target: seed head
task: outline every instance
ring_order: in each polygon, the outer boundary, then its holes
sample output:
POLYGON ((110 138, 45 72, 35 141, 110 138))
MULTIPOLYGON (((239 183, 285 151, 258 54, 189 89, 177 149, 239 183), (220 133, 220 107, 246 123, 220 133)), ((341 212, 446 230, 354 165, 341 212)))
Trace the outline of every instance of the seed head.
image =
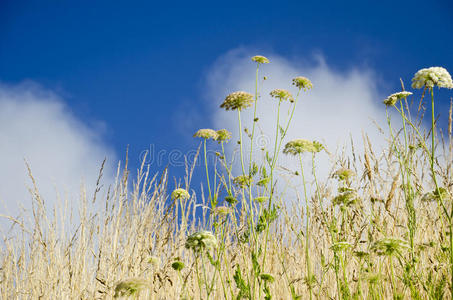
POLYGON ((401 239, 395 238, 384 238, 373 243, 370 249, 378 255, 383 256, 381 255, 390 256, 399 253, 404 249, 409 247, 407 242, 401 239))
POLYGON ((355 190, 350 188, 341 188, 340 190, 340 194, 339 194, 332 200, 332 204, 335 205, 344 206, 348 207, 357 203, 360 203, 361 199, 355 190))
POLYGON ((418 71, 414 76, 412 80, 412 88, 419 89, 425 87, 432 88, 437 85, 440 88, 444 88, 453 89, 453 83, 452 79, 450 75, 446 69, 442 67, 431 67, 429 68, 425 68, 418 71))
POLYGON ((294 101, 294 99, 291 93, 288 91, 284 89, 274 89, 274 90, 270 92, 270 95, 275 98, 277 98, 281 101, 286 100, 288 100, 292 102, 294 101))
POLYGON ((217 138, 216 140, 220 142, 227 141, 231 139, 232 135, 228 130, 224 129, 221 129, 216 132, 217 134, 217 138))
POLYGON ((393 106, 399 100, 403 98, 405 98, 413 94, 411 92, 403 91, 401 92, 400 92, 392 94, 386 98, 383 102, 386 106, 393 106))
POLYGON ((292 79, 292 84, 299 88, 300 89, 304 89, 304 91, 306 91, 312 88, 313 86, 311 82, 308 78, 301 76, 299 76, 292 79))
POLYGON ((266 273, 262 273, 261 275, 260 273, 260 277, 263 281, 271 283, 274 282, 274 277, 270 274, 266 273))
POLYGON ((194 135, 194 137, 198 137, 208 140, 206 139, 211 139, 216 140, 218 136, 217 132, 215 130, 211 129, 199 129, 194 135))
POLYGON ((348 180, 355 176, 355 172, 353 170, 346 168, 339 168, 333 175, 333 177, 335 177, 341 181, 348 180))
POLYGON ((116 284, 114 298, 123 297, 133 296, 137 294, 141 291, 148 287, 149 283, 146 280, 138 278, 132 278, 127 280, 121 281, 120 282, 116 284))
POLYGON ((171 195, 171 199, 174 200, 182 199, 184 200, 190 198, 190 195, 187 190, 180 188, 178 188, 174 190, 171 195))
POLYGON ((182 262, 180 261, 176 261, 174 262, 173 262, 171 266, 172 266, 173 269, 177 271, 181 271, 185 266, 186 265, 182 262))
POLYGON ((250 186, 253 180, 250 176, 243 175, 239 175, 241 176, 238 176, 233 179, 233 183, 237 185, 238 187, 243 188, 250 186))
POLYGON ((219 206, 214 209, 214 213, 219 216, 226 216, 232 213, 233 211, 233 209, 229 207, 225 206, 219 206))
POLYGON ((230 94, 226 97, 224 101, 220 106, 220 107, 225 109, 226 110, 242 110, 252 106, 254 102, 254 97, 252 94, 245 92, 241 91, 237 91, 230 94))
POLYGON ((287 154, 296 155, 301 154, 299 153, 307 152, 316 153, 321 151, 324 147, 321 143, 314 141, 313 142, 308 140, 302 139, 296 139, 287 143, 284 148, 283 153, 287 154))
POLYGON ((269 62, 268 58, 267 58, 263 56, 257 55, 258 56, 254 56, 250 59, 253 59, 251 60, 260 64, 269 63, 269 62))
POLYGON ((217 240, 216 238, 211 232, 207 231, 199 231, 189 236, 186 241, 185 246, 187 249, 191 249, 195 252, 199 252, 203 250, 209 250, 217 247, 217 240))
POLYGON ((353 246, 352 245, 352 244, 348 242, 344 241, 340 241, 333 244, 330 248, 331 249, 335 252, 340 252, 345 250, 353 246))

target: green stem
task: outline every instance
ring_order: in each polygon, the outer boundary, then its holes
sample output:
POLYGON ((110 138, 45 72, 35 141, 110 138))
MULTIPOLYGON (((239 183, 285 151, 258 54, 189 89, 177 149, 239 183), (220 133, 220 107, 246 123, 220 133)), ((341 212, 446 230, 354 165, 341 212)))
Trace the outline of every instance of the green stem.
POLYGON ((244 162, 243 153, 243 148, 242 131, 242 125, 241 120, 240 109, 238 109, 238 116, 239 128, 240 146, 240 155, 241 159, 242 175, 245 176, 244 162))
POLYGON ((310 235, 309 225, 310 227, 309 220, 310 215, 309 212, 309 206, 307 192, 306 183, 303 168, 302 156, 300 152, 299 156, 302 180, 304 189, 306 208, 306 244, 305 251, 307 268, 308 288, 309 286, 310 299, 312 299, 312 284, 310 258, 309 251, 310 245, 309 241, 310 235))
POLYGON ((212 200, 210 184, 209 178, 208 165, 207 156, 206 143, 206 139, 204 139, 204 157, 206 172, 207 182, 209 195, 209 199, 212 205, 212 200))
POLYGON ((258 62, 256 71, 255 88, 255 96, 254 111, 253 120, 252 131, 251 140, 249 165, 249 173, 251 173, 252 160, 253 148, 253 142, 255 130, 255 126, 256 120, 255 122, 256 116, 257 107, 258 97, 258 78, 259 64, 258 62))

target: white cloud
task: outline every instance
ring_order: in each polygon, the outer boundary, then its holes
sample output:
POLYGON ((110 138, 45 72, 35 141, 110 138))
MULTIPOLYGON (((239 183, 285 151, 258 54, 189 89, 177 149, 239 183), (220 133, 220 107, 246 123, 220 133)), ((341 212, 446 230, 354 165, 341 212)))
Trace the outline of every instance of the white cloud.
MULTIPOLYGON (((313 139, 323 142, 333 154, 344 146, 350 151, 350 136, 354 141, 355 152, 363 153, 363 144, 362 133, 367 133, 375 148, 386 147, 386 137, 378 131, 374 121, 385 128, 385 108, 382 102, 384 95, 378 94, 376 85, 377 75, 370 69, 351 68, 347 71, 332 70, 320 56, 314 57, 315 63, 310 63, 298 61, 290 61, 280 56, 271 54, 267 56, 272 63, 260 66, 260 96, 258 107, 259 124, 265 135, 259 138, 262 144, 263 140, 272 154, 277 110, 277 100, 270 98, 269 93, 272 89, 279 88, 288 89, 295 95, 297 90, 291 83, 291 79, 297 76, 306 76, 312 81, 314 88, 307 92, 303 92, 300 98, 293 121, 283 145, 288 141, 295 138, 313 139), (262 81, 263 76, 267 76, 268 80, 262 81)), ((212 108, 212 120, 214 128, 226 128, 234 132, 234 137, 238 137, 237 118, 237 113, 219 109, 219 105, 228 93, 239 90, 255 93, 255 77, 256 65, 249 59, 256 53, 246 49, 234 49, 218 59, 212 67, 207 77, 207 95, 208 103, 212 108)), ((331 165, 326 154, 320 154, 318 161, 318 165, 323 176, 327 175, 328 169, 331 165)), ((242 113, 246 128, 252 129, 253 109, 248 109, 242 113)), ((281 156, 280 164, 296 170, 297 161, 281 156)), ((282 108, 280 118, 286 120, 289 107, 286 103, 282 108)), ((230 149, 238 146, 234 142, 229 144, 230 149)))
MULTIPOLYGON (((115 163, 115 156, 111 148, 103 142, 100 132, 93 124, 87 125, 73 116, 68 108, 59 96, 32 83, 24 83, 16 86, 0 85, 0 212, 5 215, 18 216, 21 212, 21 206, 29 210, 33 199, 26 188, 32 186, 24 161, 29 163, 37 183, 40 194, 43 198, 48 209, 53 208, 59 194, 62 200, 67 199, 74 208, 78 209, 81 188, 82 184, 86 185, 89 198, 92 194, 102 161, 106 156, 108 161, 103 182, 108 183, 113 181, 111 177, 114 173, 112 167, 115 163)), ((6 224, 5 220, 1 220, 0 225, 6 224)))

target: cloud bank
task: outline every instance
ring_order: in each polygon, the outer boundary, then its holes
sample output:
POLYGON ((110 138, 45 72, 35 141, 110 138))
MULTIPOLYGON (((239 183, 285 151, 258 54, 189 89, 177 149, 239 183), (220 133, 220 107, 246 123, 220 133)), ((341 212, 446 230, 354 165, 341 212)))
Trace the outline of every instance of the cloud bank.
MULTIPOLYGON (((353 140, 356 153, 363 153, 363 133, 367 133, 376 149, 387 146, 385 134, 380 133, 375 124, 385 127, 385 108, 381 100, 385 97, 377 92, 377 75, 370 69, 351 68, 346 71, 339 71, 332 68, 319 56, 314 58, 314 63, 299 61, 290 61, 279 55, 267 55, 271 62, 260 67, 259 91, 260 97, 257 110, 258 122, 262 134, 258 133, 257 142, 258 146, 266 146, 272 154, 277 114, 277 100, 270 97, 269 92, 276 88, 288 89, 295 96, 298 90, 290 84, 293 77, 300 76, 309 77, 315 88, 301 94, 292 123, 283 144, 292 139, 299 138, 321 141, 332 153, 345 150, 347 154, 351 149, 350 141, 353 140), (268 78, 263 81, 263 75, 268 78)), ((249 59, 256 53, 246 49, 234 49, 217 60, 207 75, 207 104, 212 107, 212 122, 214 129, 225 128, 232 131, 234 138, 238 137, 237 112, 219 110, 219 105, 229 93, 240 90, 254 93, 256 65, 249 59)), ((318 165, 322 176, 326 176, 331 165, 326 154, 319 154, 318 165)), ((280 154, 279 164, 294 170, 298 168, 297 161, 280 154)), ((253 108, 242 112, 245 127, 252 129, 253 108)), ((289 107, 286 103, 281 110, 280 119, 283 123, 288 117, 289 107)), ((230 150, 237 147, 236 142, 229 143, 230 150)), ((254 158, 258 159, 260 153, 254 150, 254 158)))
MULTIPOLYGON (((29 163, 40 193, 48 209, 53 208, 59 196, 61 201, 68 200, 69 205, 77 209, 79 205, 81 186, 85 185, 89 198, 92 194, 102 161, 107 156, 108 162, 104 173, 105 177, 103 182, 107 183, 112 182, 113 166, 115 162, 115 155, 112 149, 102 141, 101 131, 75 118, 59 96, 32 83, 24 83, 16 86, 12 86, 0 84, 0 213, 17 217, 23 215, 22 205, 27 211, 31 209, 32 197, 27 189, 33 185, 28 175, 24 159, 29 163)), ((0 221, 0 226, 7 224, 4 219, 0 221)))

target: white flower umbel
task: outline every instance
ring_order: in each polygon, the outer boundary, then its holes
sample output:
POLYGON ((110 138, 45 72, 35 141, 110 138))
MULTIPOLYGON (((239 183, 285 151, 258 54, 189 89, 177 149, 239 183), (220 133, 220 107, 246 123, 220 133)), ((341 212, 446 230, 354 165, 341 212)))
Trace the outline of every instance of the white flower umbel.
POLYGON ((426 86, 428 88, 432 88, 437 85, 439 88, 446 88, 453 89, 453 83, 452 79, 450 75, 446 69, 442 67, 431 67, 429 68, 425 68, 418 71, 414 76, 412 80, 412 88, 420 89, 426 86))

